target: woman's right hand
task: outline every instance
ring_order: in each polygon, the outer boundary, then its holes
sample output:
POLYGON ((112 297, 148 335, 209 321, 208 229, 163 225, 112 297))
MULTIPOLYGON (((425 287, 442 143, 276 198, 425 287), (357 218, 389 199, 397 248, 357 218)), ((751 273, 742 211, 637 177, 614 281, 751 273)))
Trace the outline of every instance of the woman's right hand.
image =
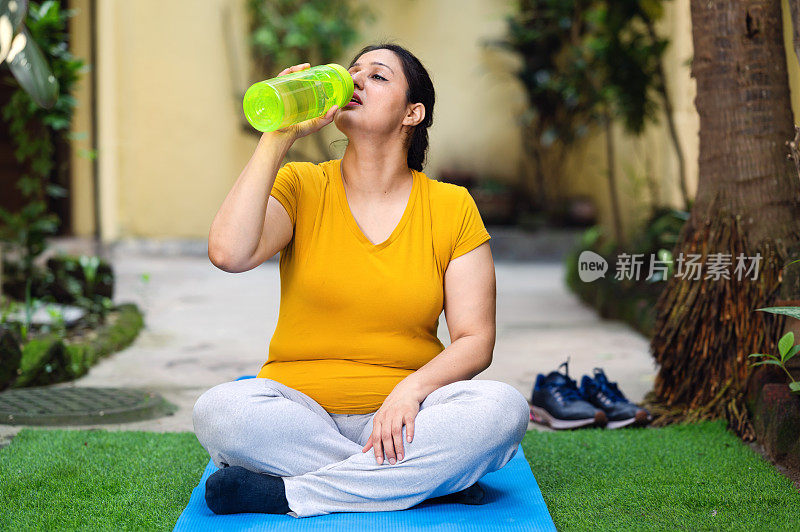
MULTIPOLYGON (((326 114, 315 118, 303 121, 281 129, 275 130, 273 134, 285 135, 294 140, 310 134, 317 131, 328 124, 333 121, 334 115, 339 108, 335 103, 326 114)), ((286 68, 278 74, 278 77, 294 72, 301 71, 310 68, 310 63, 304 63, 286 68)))

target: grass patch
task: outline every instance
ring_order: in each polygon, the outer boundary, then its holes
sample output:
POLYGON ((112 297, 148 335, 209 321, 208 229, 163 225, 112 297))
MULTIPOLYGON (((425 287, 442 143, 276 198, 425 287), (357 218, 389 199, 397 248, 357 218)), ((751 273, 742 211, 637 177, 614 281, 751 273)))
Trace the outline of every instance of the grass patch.
POLYGON ((185 506, 209 458, 193 433, 112 432, 101 430, 50 430, 26 428, 20 431, 9 446, 0 451, 0 528, 7 530, 171 530, 185 506))
MULTIPOLYGON (((800 514, 800 494, 775 469, 726 430, 722 421, 653 429, 589 430, 552 433, 529 432, 521 442, 558 530, 728 530, 797 530, 796 516, 800 514)), ((25 428, 0 453, 0 528, 52 530, 172 530, 209 458, 192 433, 171 433, 52 430, 25 428)))
POLYGON ((800 530, 800 495, 789 480, 727 430, 723 421, 650 429, 626 429, 610 431, 595 429, 555 433, 528 432, 523 441, 523 446, 557 529, 564 530, 800 530))

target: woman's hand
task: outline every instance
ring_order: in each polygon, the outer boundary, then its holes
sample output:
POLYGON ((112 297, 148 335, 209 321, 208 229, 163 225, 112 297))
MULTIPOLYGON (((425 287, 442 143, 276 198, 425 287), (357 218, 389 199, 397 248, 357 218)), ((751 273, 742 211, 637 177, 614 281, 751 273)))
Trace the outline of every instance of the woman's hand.
POLYGON ((402 425, 406 424, 406 434, 408 442, 413 441, 414 421, 419 411, 420 403, 410 391, 397 385, 391 393, 387 396, 379 410, 373 415, 373 431, 367 443, 363 449, 362 453, 373 447, 376 459, 379 465, 383 463, 383 454, 385 453, 391 465, 404 458, 402 435, 402 425))
MULTIPOLYGON (((339 108, 335 103, 325 115, 297 123, 275 131, 270 133, 288 136, 292 141, 317 131, 332 121, 336 112, 339 108)), ((278 77, 291 73, 301 71, 310 68, 310 63, 304 63, 286 68, 278 74, 278 77)))

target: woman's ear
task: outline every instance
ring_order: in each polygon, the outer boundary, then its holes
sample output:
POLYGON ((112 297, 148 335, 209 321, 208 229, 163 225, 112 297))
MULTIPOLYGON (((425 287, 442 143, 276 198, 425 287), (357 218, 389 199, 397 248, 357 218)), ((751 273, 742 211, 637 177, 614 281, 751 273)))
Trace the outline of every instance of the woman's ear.
POLYGON ((402 123, 403 125, 414 126, 418 125, 424 120, 425 116, 425 109, 424 104, 420 103, 412 103, 414 104, 409 104, 408 108, 407 113, 402 123))

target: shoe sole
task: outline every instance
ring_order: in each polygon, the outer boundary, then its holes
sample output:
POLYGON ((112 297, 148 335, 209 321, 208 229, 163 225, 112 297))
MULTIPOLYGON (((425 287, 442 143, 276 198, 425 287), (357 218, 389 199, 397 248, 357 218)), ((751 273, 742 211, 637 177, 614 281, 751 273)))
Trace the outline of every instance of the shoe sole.
POLYGON ((612 421, 608 421, 606 428, 609 429, 615 429, 620 428, 631 425, 640 426, 648 424, 650 420, 650 418, 644 410, 639 410, 634 417, 622 420, 612 421))
POLYGON ((571 429, 589 426, 604 426, 607 421, 605 413, 598 410, 593 418, 587 418, 576 420, 565 420, 556 418, 543 409, 529 404, 530 416, 530 420, 536 423, 548 426, 554 429, 559 430, 571 429))

